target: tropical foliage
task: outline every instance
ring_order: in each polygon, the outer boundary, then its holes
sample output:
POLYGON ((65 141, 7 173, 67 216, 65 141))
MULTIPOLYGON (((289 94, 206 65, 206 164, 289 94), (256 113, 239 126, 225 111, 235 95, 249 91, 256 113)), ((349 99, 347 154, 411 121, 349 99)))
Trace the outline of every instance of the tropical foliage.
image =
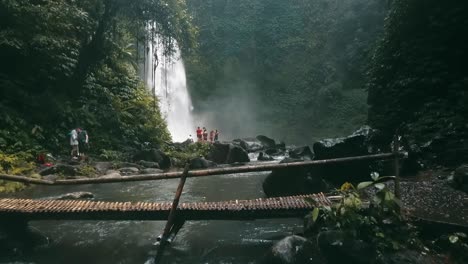
POLYGON ((63 0, 5 0, 0 3, 0 113, 0 145, 3 151, 14 152, 26 149, 45 150, 61 153, 68 149, 68 131, 79 126, 88 130, 92 152, 100 153, 100 149, 136 148, 147 142, 154 145, 162 144, 170 139, 165 123, 154 100, 138 78, 138 67, 146 55, 145 46, 157 33, 167 42, 167 53, 174 49, 171 40, 176 39, 183 49, 192 48, 195 32, 190 25, 190 20, 183 1, 173 0, 150 1, 106 0, 87 0, 83 1, 63 0), (157 29, 148 30, 147 24, 158 24, 157 29))

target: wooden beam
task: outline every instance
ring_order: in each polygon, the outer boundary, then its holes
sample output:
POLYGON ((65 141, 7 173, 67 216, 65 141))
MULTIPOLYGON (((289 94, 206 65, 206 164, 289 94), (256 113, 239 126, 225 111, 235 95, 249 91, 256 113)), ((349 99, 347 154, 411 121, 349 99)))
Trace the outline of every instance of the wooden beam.
MULTIPOLYGON (((160 239, 159 243, 159 247, 155 259, 155 263, 159 263, 162 257, 165 246, 168 244, 168 239, 175 222, 176 218, 177 209, 183 189, 189 170, 189 163, 187 163, 184 169, 184 171, 179 183, 172 205, 171 209, 169 213, 168 220, 165 227, 160 239)), ((174 230, 174 232, 178 233, 178 230, 174 230)), ((180 229, 182 226, 178 227, 174 227, 180 229)))
MULTIPOLYGON (((190 171, 186 177, 199 177, 216 175, 251 172, 266 171, 270 171, 276 169, 292 168, 343 163, 348 162, 379 160, 395 158, 400 158, 405 156, 405 152, 398 152, 394 153, 388 153, 351 157, 322 160, 315 160, 289 163, 261 164, 238 166, 190 171)), ((0 179, 13 181, 26 182, 34 184, 49 185, 67 185, 90 184, 125 182, 157 180, 180 178, 184 173, 180 171, 175 172, 170 172, 154 174, 138 175, 115 177, 103 177, 93 178, 73 179, 50 181, 34 179, 22 176, 4 175, 0 175, 0 179)))
POLYGON ((0 174, 0 180, 12 181, 17 182, 32 184, 43 185, 53 185, 56 184, 52 181, 34 178, 32 178, 24 176, 9 175, 5 174, 0 174))

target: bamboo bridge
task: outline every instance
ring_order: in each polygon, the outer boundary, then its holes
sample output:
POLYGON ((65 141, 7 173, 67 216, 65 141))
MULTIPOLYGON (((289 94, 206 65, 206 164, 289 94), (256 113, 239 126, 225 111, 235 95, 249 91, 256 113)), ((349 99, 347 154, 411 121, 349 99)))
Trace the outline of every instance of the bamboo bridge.
MULTIPOLYGON (((171 202, 156 203, 152 202, 107 202, 83 200, 42 200, 20 199, 0 199, 0 218, 20 218, 24 220, 167 220, 172 206, 171 202)), ((307 195, 247 200, 238 200, 218 202, 206 202, 180 203, 177 208, 177 217, 186 220, 248 220, 266 218, 283 218, 300 217, 308 213, 316 206, 330 206, 334 197, 328 197, 322 193, 307 195)))
POLYGON ((399 198, 399 159, 406 154, 399 151, 399 143, 397 139, 393 152, 389 153, 321 160, 306 161, 290 163, 249 165, 190 171, 187 163, 183 172, 170 172, 148 175, 141 175, 105 178, 77 179, 51 181, 20 176, 0 174, 0 180, 6 180, 34 184, 53 186, 61 185, 100 184, 119 182, 142 181, 181 178, 173 202, 116 202, 81 200, 51 200, 29 199, 0 199, 0 219, 5 223, 15 223, 24 224, 29 221, 46 220, 168 220, 158 243, 159 247, 157 259, 161 258, 165 245, 172 241, 187 220, 250 220, 270 218, 287 218, 302 217, 316 207, 331 206, 333 202, 342 198, 337 196, 327 196, 322 193, 295 196, 212 202, 179 203, 187 177, 197 177, 226 174, 262 171, 270 171, 276 169, 334 164, 348 162, 360 162, 364 161, 393 159, 395 167, 395 193, 399 198))

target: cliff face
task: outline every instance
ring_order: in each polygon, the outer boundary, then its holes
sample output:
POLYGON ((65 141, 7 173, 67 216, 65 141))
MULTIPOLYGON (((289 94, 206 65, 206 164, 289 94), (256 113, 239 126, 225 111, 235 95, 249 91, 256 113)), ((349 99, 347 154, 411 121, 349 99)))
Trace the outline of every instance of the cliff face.
POLYGON ((372 60, 369 72, 369 93, 368 102, 369 106, 368 121, 370 125, 383 131, 385 141, 390 141, 390 137, 398 128, 412 149, 435 163, 446 165, 455 165, 468 161, 468 50, 467 46, 468 30, 468 1, 410 0, 398 0, 394 2, 386 22, 384 36, 380 42, 372 60))

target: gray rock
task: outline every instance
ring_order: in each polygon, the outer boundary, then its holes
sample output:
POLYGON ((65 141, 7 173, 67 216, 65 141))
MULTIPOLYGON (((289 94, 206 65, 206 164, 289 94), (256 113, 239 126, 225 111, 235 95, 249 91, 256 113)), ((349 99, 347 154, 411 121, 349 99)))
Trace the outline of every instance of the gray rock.
POLYGON ((158 163, 156 162, 146 161, 142 160, 138 162, 138 164, 146 168, 154 168, 158 169, 160 168, 158 163))
POLYGON ((292 158, 298 158, 306 160, 310 160, 313 159, 314 155, 309 147, 310 146, 304 146, 302 147, 297 147, 293 149, 289 150, 289 156, 292 158))
POLYGON ((100 178, 107 178, 122 177, 122 175, 117 171, 109 171, 105 174, 107 175, 100 176, 100 178))
POLYGON ((123 168, 132 167, 140 169, 141 167, 140 165, 136 163, 126 162, 120 162, 118 163, 114 163, 113 169, 114 168, 118 168, 116 169, 123 168))
POLYGON ((212 144, 212 148, 210 152, 207 156, 207 159, 214 162, 218 164, 224 164, 228 163, 229 164, 239 162, 249 162, 250 160, 247 152, 243 148, 238 145, 236 145, 229 143, 221 143, 215 142, 217 143, 212 144))
POLYGON ((133 161, 141 161, 141 160, 145 161, 156 162, 159 164, 159 168, 163 169, 167 169, 171 167, 171 161, 169 157, 162 151, 158 149, 152 149, 148 150, 143 150, 139 152, 133 157, 133 161))
POLYGON ((267 154, 264 154, 264 152, 260 152, 257 158, 258 161, 272 161, 275 159, 267 154))
POLYGON ((191 160, 190 161, 190 169, 203 169, 213 167, 217 166, 216 165, 216 163, 205 159, 201 157, 199 158, 195 158, 191 160))
POLYGON ((215 142, 212 146, 212 147, 206 158, 209 160, 214 162, 218 164, 222 164, 226 163, 230 148, 230 144, 215 142))
POLYGON ((298 264, 319 263, 316 258, 313 254, 315 250, 312 242, 302 237, 295 235, 289 236, 281 240, 274 245, 267 254, 263 262, 263 263, 268 264, 298 264))
POLYGON ((117 170, 107 170, 105 173, 105 175, 116 173, 120 174, 121 173, 117 170))
MULTIPOLYGON (((369 127, 363 127, 347 137, 343 138, 339 138, 325 139, 315 143, 313 146, 313 151, 315 155, 314 160, 330 159, 366 155, 373 154, 369 152, 369 142, 375 131, 369 127)), ((356 183, 369 180, 370 178, 370 166, 371 162, 367 161, 362 161, 358 162, 343 163, 338 166, 320 166, 320 174, 328 181, 332 182, 335 186, 339 186, 345 182, 349 182, 356 183)))
POLYGON ((137 174, 139 173, 139 169, 135 167, 123 167, 125 168, 120 168, 119 170, 122 175, 128 175, 137 174))
POLYGON ((57 165, 50 167, 46 168, 39 172, 40 176, 44 176, 52 174, 57 174, 65 176, 74 176, 78 175, 78 167, 66 164, 57 164, 57 165))
POLYGON ((247 152, 243 149, 241 147, 237 146, 231 144, 229 150, 228 157, 227 155, 226 163, 230 164, 238 162, 248 162, 251 160, 250 159, 247 152))
POLYGON ((144 168, 146 169, 142 169, 140 173, 143 174, 154 174, 163 173, 163 170, 158 169, 154 168, 144 168))
POLYGON ((96 162, 94 166, 94 167, 99 174, 103 174, 107 171, 113 167, 113 163, 111 162, 96 162))
POLYGON ((464 164, 457 168, 454 173, 453 180, 454 187, 464 191, 468 193, 468 164, 464 164))
POLYGON ((259 135, 255 138, 258 139, 265 148, 271 148, 275 149, 276 148, 276 144, 275 140, 263 135, 259 135))
POLYGON ((90 192, 72 192, 74 193, 69 193, 61 195, 55 198, 57 200, 68 200, 81 199, 94 198, 94 194, 90 192))
MULTIPOLYGON (((262 185, 264 193, 269 197, 285 196, 314 193, 325 192, 329 189, 327 185, 322 179, 321 175, 316 171, 318 171, 317 167, 291 167, 289 168, 275 169, 266 177, 262 185)), ((299 162, 303 160, 286 158, 279 163, 299 162)))

